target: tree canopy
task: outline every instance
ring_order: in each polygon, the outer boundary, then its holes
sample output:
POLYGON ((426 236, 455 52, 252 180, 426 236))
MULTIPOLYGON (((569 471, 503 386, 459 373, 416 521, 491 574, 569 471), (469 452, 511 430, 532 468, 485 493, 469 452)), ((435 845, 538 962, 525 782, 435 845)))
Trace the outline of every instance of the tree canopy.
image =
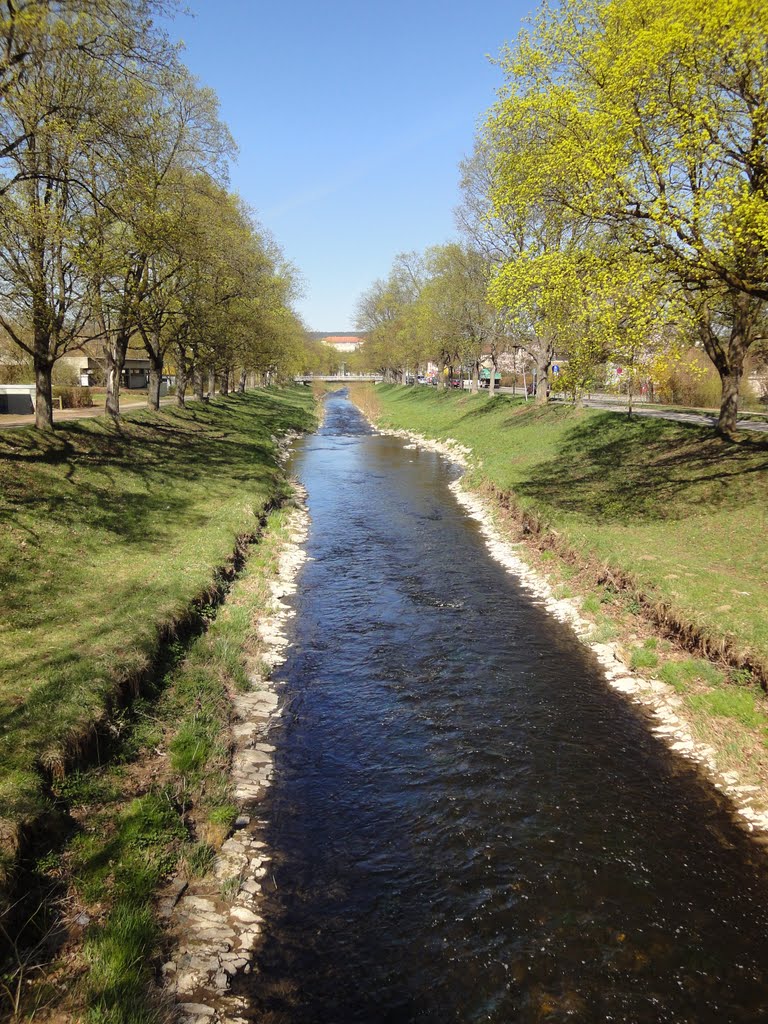
POLYGON ((106 363, 106 411, 119 416, 121 375, 130 343, 145 345, 151 366, 149 405, 157 407, 162 371, 170 361, 180 380, 179 399, 182 403, 188 380, 218 377, 226 390, 239 371, 241 387, 248 376, 287 373, 299 363, 304 331, 292 308, 297 282, 295 273, 237 196, 227 192, 228 163, 236 147, 219 115, 216 96, 193 79, 154 18, 176 6, 159 0, 18 0, 0 5, 3 48, 0 57, 0 328, 33 362, 36 386, 36 424, 52 427, 51 377, 54 365, 63 354, 87 344, 103 346, 106 363))

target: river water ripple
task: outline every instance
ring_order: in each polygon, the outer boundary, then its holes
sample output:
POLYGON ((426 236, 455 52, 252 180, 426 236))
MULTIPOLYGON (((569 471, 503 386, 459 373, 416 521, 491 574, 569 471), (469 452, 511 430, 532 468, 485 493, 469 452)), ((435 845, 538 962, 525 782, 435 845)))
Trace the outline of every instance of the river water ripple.
POLYGON ((278 675, 286 707, 268 812, 275 874, 264 943, 254 974, 243 982, 257 1020, 303 1024, 443 1022, 748 1022, 768 1020, 768 880, 762 856, 732 820, 720 797, 648 732, 640 713, 609 688, 594 657, 490 558, 476 524, 466 517, 447 486, 458 472, 443 459, 372 431, 344 396, 330 396, 323 429, 300 444, 292 467, 308 491, 312 522, 307 561, 300 577, 289 659, 278 675))

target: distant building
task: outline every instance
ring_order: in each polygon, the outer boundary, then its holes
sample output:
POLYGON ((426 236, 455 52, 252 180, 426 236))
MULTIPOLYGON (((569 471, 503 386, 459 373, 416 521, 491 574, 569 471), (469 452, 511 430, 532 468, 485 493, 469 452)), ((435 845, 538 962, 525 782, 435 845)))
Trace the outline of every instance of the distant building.
MULTIPOLYGON (((76 372, 80 386, 93 386, 99 379, 103 379, 105 368, 105 360, 103 356, 95 356, 80 352, 75 352, 62 357, 60 362, 76 372)), ((126 357, 124 364, 121 380, 121 387, 127 389, 144 389, 148 387, 150 371, 150 360, 145 357, 126 357)))
POLYGON ((360 349, 366 341, 365 337, 352 332, 338 332, 331 334, 320 332, 310 332, 310 337, 314 340, 319 341, 339 353, 345 353, 354 352, 360 349))

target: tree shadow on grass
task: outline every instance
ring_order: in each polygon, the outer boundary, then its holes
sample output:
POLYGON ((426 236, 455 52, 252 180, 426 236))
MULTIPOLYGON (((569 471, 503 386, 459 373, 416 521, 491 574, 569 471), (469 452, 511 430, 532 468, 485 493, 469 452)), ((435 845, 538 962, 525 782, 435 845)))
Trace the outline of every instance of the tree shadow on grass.
POLYGON ((266 396, 259 396, 257 416, 248 395, 190 411, 174 410, 158 415, 140 414, 118 426, 106 420, 71 421, 50 435, 31 430, 19 431, 0 438, 0 520, 25 530, 33 543, 40 542, 34 521, 45 527, 95 528, 125 543, 142 544, 160 541, 170 521, 178 528, 198 528, 211 512, 200 513, 201 493, 191 488, 209 481, 212 487, 261 493, 272 487, 280 471, 271 437, 297 425, 297 408, 266 396))
POLYGON ((3 760, 29 767, 29 752, 79 729, 114 688, 114 681, 144 662, 156 645, 159 626, 185 611, 233 548, 236 530, 254 530, 264 505, 281 485, 283 475, 270 436, 315 422, 305 404, 283 395, 240 396, 193 409, 138 415, 119 427, 104 418, 71 422, 49 435, 27 430, 0 435, 0 529, 3 533, 0 593, 4 619, 1 721, 3 760), (179 562, 179 551, 189 550, 190 537, 200 540, 200 549, 187 565, 179 562))
POLYGON ((525 403, 521 396, 515 396, 503 394, 498 394, 491 399, 490 395, 486 395, 487 401, 477 403, 463 413, 462 419, 467 420, 484 418, 490 414, 498 414, 504 411, 529 411, 532 407, 531 403, 525 403))
POLYGON ((707 510, 736 509, 768 499, 768 441, 748 437, 735 442, 722 439, 707 429, 672 424, 662 420, 640 419, 630 420, 608 413, 586 419, 566 433, 559 455, 548 462, 538 464, 529 479, 515 485, 516 492, 556 511, 579 515, 595 522, 631 523, 682 519, 707 510))

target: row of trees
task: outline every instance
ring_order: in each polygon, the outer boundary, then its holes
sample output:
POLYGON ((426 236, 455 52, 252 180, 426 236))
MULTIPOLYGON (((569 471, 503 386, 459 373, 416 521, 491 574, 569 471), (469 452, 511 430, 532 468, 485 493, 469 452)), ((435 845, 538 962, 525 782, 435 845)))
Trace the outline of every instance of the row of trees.
MULTIPOLYGON (((477 248, 464 241, 429 248, 424 254, 408 253, 397 256, 387 279, 376 281, 358 302, 356 316, 358 327, 366 332, 367 338, 362 357, 366 366, 394 379, 403 379, 409 371, 423 366, 430 361, 439 364, 438 380, 442 383, 446 367, 472 366, 476 384, 482 359, 489 354, 496 368, 498 355, 509 349, 510 342, 503 319, 487 297, 492 265, 477 248)), ((491 389, 495 383, 491 373, 491 389)))
POLYGON ((458 216, 466 241, 433 251, 420 263, 419 296, 441 294, 418 336, 420 301, 408 307, 403 269, 413 258, 398 260, 388 281, 376 284, 360 303, 360 325, 406 342, 419 336, 433 359, 445 360, 445 336, 473 352, 483 335, 486 345, 524 346, 537 363, 540 395, 544 400, 553 355, 567 350, 569 386, 575 391, 589 379, 597 363, 613 359, 629 376, 664 371, 693 343, 703 348, 719 373, 723 390, 718 428, 727 434, 734 430, 746 355, 768 337, 768 8, 751 0, 564 0, 555 7, 543 6, 535 22, 498 60, 507 80, 481 131, 472 157, 463 167, 464 200, 458 216), (482 316, 457 316, 445 294, 466 314, 479 281, 487 282, 482 316), (452 331, 441 332, 439 310, 456 317, 452 331), (464 272, 464 296, 453 276, 464 272))
POLYGON ((151 363, 149 404, 157 408, 164 365, 173 362, 181 404, 190 382, 202 397, 204 376, 218 374, 227 388, 238 372, 241 388, 248 372, 270 373, 298 368, 303 358, 304 329, 292 309, 297 276, 241 200, 227 190, 227 164, 235 145, 219 117, 216 96, 193 79, 154 19, 171 11, 161 0, 7 0, 0 8, 3 48, 0 57, 0 328, 32 359, 36 386, 36 425, 52 427, 51 374, 60 356, 90 341, 104 347, 108 413, 119 416, 121 376, 129 345, 142 342, 151 363))

